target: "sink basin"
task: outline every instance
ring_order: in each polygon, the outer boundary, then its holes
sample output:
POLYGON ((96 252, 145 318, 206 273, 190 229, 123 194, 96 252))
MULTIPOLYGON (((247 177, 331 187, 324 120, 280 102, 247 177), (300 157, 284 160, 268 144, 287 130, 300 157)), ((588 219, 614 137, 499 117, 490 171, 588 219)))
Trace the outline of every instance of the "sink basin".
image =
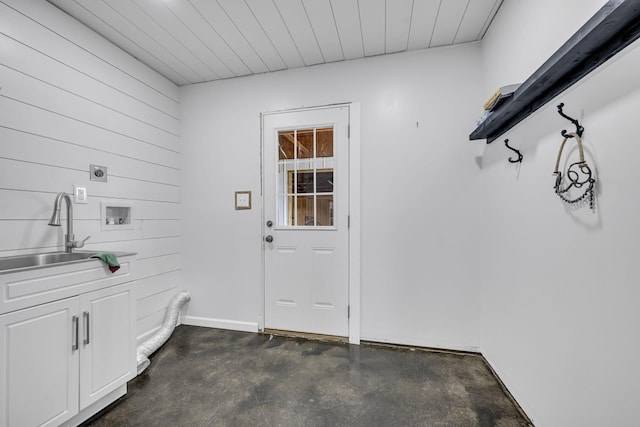
POLYGON ((0 271, 40 266, 84 260, 95 254, 97 252, 75 252, 73 253, 57 252, 49 253, 32 254, 8 257, 0 258, 0 271))

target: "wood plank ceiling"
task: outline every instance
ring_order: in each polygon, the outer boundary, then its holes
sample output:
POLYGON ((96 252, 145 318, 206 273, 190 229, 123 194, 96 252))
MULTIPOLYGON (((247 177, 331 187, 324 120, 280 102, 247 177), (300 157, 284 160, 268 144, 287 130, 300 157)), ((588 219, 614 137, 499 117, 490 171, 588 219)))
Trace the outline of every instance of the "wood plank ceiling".
POLYGON ((178 85, 183 85, 392 53, 476 41, 483 37, 503 0, 48 0, 178 85))

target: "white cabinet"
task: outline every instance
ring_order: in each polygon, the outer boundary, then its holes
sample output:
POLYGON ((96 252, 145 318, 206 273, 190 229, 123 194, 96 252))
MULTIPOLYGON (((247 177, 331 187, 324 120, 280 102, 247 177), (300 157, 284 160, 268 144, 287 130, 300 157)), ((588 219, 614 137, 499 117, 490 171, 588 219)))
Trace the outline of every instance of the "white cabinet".
POLYGON ((50 303, 0 316, 0 366, 2 370, 0 377, 0 414, 2 414, 1 426, 56 426, 77 414, 79 410, 79 371, 78 367, 79 357, 78 351, 73 351, 75 323, 72 319, 77 316, 79 307, 77 297, 50 303))
POLYGON ((134 301, 130 283, 88 293, 80 297, 80 308, 81 308, 79 345, 80 349, 80 409, 83 409, 108 394, 127 381, 136 376, 136 351, 135 320, 133 307, 134 301))
MULTIPOLYGON (((0 314, 0 427, 77 425, 119 397, 126 392, 126 382, 136 376, 135 299, 133 295, 133 284, 128 272, 117 277, 105 271, 104 278, 74 286, 77 295, 0 314)), ((55 282, 62 276, 73 276, 80 271, 103 267, 94 260, 75 269, 67 267, 56 271, 39 270, 35 273, 24 272, 3 277, 4 284, 29 283, 49 280, 53 277, 55 282), (27 279, 34 274, 41 277, 27 279)))

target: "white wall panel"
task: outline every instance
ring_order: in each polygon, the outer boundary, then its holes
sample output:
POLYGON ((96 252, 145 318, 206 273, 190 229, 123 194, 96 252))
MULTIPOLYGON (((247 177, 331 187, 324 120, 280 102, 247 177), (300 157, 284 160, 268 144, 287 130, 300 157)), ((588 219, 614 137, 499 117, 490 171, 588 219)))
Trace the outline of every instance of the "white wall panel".
POLYGON ((130 55, 125 53, 116 46, 85 26, 79 25, 75 19, 65 13, 53 12, 50 5, 44 6, 35 1, 3 0, 2 11, 3 21, 2 32, 22 43, 80 72, 91 69, 85 76, 104 83, 113 90, 130 95, 133 103, 140 102, 150 108, 157 109, 171 117, 177 118, 178 94, 177 86, 158 73, 153 71, 130 55))
MULTIPOLYGON (((52 212, 52 205, 58 189, 54 192, 45 192, 30 190, 26 198, 23 190, 16 189, 10 190, 0 189, 0 196, 3 208, 0 212, 0 220, 11 219, 22 219, 27 211, 32 213, 31 220, 49 220, 52 212)), ((137 220, 180 220, 181 210, 179 203, 174 202, 135 200, 134 215, 137 220)), ((74 204, 74 218, 86 220, 101 220, 101 203, 106 202, 118 206, 121 202, 125 205, 131 205, 133 201, 123 199, 107 197, 100 197, 89 195, 89 204, 74 204)), ((74 190, 70 186, 65 192, 70 193, 74 190)))
POLYGON ((140 259, 136 266, 136 272, 139 277, 148 277, 157 275, 163 273, 168 273, 181 269, 181 254, 170 254, 156 257, 140 259))
POLYGON ((409 49, 419 49, 428 48, 430 45, 441 2, 441 0, 425 0, 423 1, 415 1, 413 6, 412 23, 409 35, 409 49))
POLYGON ((141 8, 166 30, 177 36, 177 39, 181 41, 183 48, 191 52, 198 62, 205 64, 209 71, 206 75, 216 78, 226 78, 233 77, 233 73, 207 45, 195 35, 187 25, 182 21, 165 5, 158 8, 156 0, 136 0, 135 3, 141 8))
POLYGON ((263 59, 249 43, 233 22, 218 3, 207 0, 190 0, 198 8, 201 15, 220 36, 225 41, 234 46, 234 52, 253 73, 261 73, 271 71, 263 59))
POLYGON ((52 211, 52 204, 55 198, 55 194, 32 191, 27 195, 21 190, 14 190, 0 189, 0 197, 2 209, 0 209, 0 220, 7 220, 9 219, 16 220, 25 218, 25 213, 29 212, 29 219, 35 220, 38 219, 44 220, 50 218, 52 211))
POLYGON ((0 119, 0 126, 6 127, 20 131, 51 139, 56 139, 73 144, 90 147, 96 150, 114 153, 174 168, 179 167, 179 154, 174 151, 140 141, 128 135, 115 132, 79 121, 74 118, 61 115, 55 111, 46 110, 5 96, 0 91, 0 110, 4 111, 0 119))
POLYGON ((138 240, 124 240, 113 242, 106 242, 98 244, 92 244, 91 241, 87 241, 88 250, 93 250, 94 248, 111 251, 133 251, 138 253, 137 259, 153 258, 166 255, 170 255, 179 253, 180 247, 180 237, 166 237, 161 238, 138 240))
POLYGON ((53 111, 58 115, 72 118, 89 126, 105 130, 113 134, 124 135, 142 143, 156 146, 173 151, 168 148, 176 145, 177 135, 154 126, 140 121, 112 108, 108 108, 86 99, 83 95, 65 91, 39 80, 2 66, 0 70, 0 80, 4 85, 2 95, 36 107, 44 110, 53 111))
POLYGON ((460 24, 469 4, 470 0, 447 0, 445 1, 441 1, 438 11, 438 16, 430 42, 430 47, 448 45, 454 41, 460 24))
POLYGON ((281 0, 273 0, 275 4, 287 30, 292 36, 304 61, 305 65, 312 65, 324 62, 323 55, 304 8, 303 4, 301 0, 289 0, 285 1, 281 0))
POLYGON ((125 50, 135 57, 152 67, 165 78, 180 85, 190 83, 190 79, 178 71, 165 61, 147 50, 141 45, 130 39, 115 28, 107 24, 89 10, 78 3, 74 0, 57 0, 56 5, 64 7, 66 13, 80 21, 85 23, 92 28, 102 36, 107 38, 120 48, 125 50))
POLYGON ((187 22, 191 31, 201 40, 206 43, 211 45, 212 49, 223 62, 231 69, 235 76, 250 75, 252 71, 248 66, 229 46, 228 44, 215 29, 211 27, 203 17, 193 6, 190 2, 166 2, 165 5, 170 8, 175 15, 183 22, 187 22))
POLYGON ((83 184, 87 189, 87 193, 96 197, 106 197, 136 200, 179 202, 180 196, 180 187, 176 184, 169 185, 123 178, 116 176, 110 176, 108 183, 89 181, 89 173, 84 170, 75 170, 55 167, 23 161, 7 160, 0 157, 0 175, 4 188, 45 192, 67 191, 75 184, 83 184))
MULTIPOLYGON (((178 269, 174 271, 167 271, 154 275, 142 277, 137 280, 134 290, 134 294, 138 303, 137 310, 138 326, 145 326, 138 329, 138 335, 145 334, 154 331, 162 325, 166 312, 166 307, 173 297, 181 291, 181 273, 178 269)), ((163 262, 161 258, 155 262, 163 262)))
POLYGON ((171 300, 179 291, 179 286, 168 288, 156 293, 143 297, 138 300, 138 318, 141 319, 156 313, 164 313, 166 308, 171 300))
POLYGON ((337 29, 340 39, 342 49, 345 59, 352 59, 364 57, 364 51, 361 27, 359 11, 358 0, 331 0, 330 3, 333 11, 337 29))
POLYGON ((65 168, 89 171, 89 165, 93 163, 98 156, 104 164, 108 166, 109 175, 166 184, 173 184, 179 181, 180 174, 178 169, 159 165, 140 159, 136 159, 107 151, 109 147, 96 149, 78 144, 72 144, 55 139, 51 139, 0 126, 0 140, 9 142, 3 148, 3 156, 8 159, 18 159, 43 164, 49 164, 65 168), (74 156, 61 156, 60 154, 73 150, 74 156))
POLYGON ((269 38, 245 2, 240 2, 233 0, 219 0, 218 2, 226 14, 240 32, 266 65, 270 71, 282 70, 286 67, 285 63, 269 38))
MULTIPOLYGON (((133 99, 130 95, 115 91, 104 91, 108 87, 103 83, 80 72, 58 61, 53 60, 39 52, 4 35, 0 35, 0 44, 4 45, 6 49, 14 50, 20 54, 6 56, 2 61, 4 66, 63 90, 84 97, 91 93, 92 97, 89 101, 120 113, 125 114, 148 125, 153 126, 175 135, 178 130, 178 119, 155 108, 141 108, 144 104, 133 99)), ((167 148, 176 149, 178 144, 171 140, 167 148)))
POLYGON ((486 1, 488 0, 470 0, 455 37, 454 43, 461 43, 475 41, 482 38, 495 14, 495 10, 500 6, 502 0, 486 1))
MULTIPOLYGON (((161 291, 138 299, 138 319, 142 319, 151 315, 158 313, 164 313, 167 306, 171 300, 180 290, 178 286, 170 287, 161 291)), ((158 281, 154 284, 158 285, 158 281)))
POLYGON ((155 58, 162 58, 162 64, 169 69, 183 78, 190 83, 198 81, 199 77, 198 73, 166 49, 160 41, 156 40, 144 31, 144 29, 138 27, 124 14, 102 1, 80 1, 76 3, 93 15, 102 16, 106 17, 109 23, 107 26, 101 19, 95 27, 99 32, 104 30, 109 31, 114 30, 127 40, 136 40, 135 45, 148 55, 155 58))
POLYGON ((288 68, 303 67, 304 63, 302 58, 276 7, 273 2, 266 2, 262 0, 247 0, 246 3, 249 7, 253 16, 258 20, 260 25, 288 68))
POLYGON ((371 56, 384 54, 386 46, 386 4, 385 0, 372 0, 364 2, 359 2, 360 22, 362 33, 365 56, 371 56))
MULTIPOLYGON (((181 276, 181 271, 178 270, 174 271, 140 278, 136 281, 136 285, 134 291, 137 299, 145 298, 149 296, 163 292, 176 287, 180 284, 181 276)), ((149 313, 144 313, 138 312, 138 317, 144 317, 149 313)))
POLYGON ((142 344, 145 340, 150 338, 162 325, 163 320, 165 316, 165 310, 159 310, 154 313, 143 318, 139 318, 137 321, 137 343, 138 345, 142 344))
POLYGON ((412 15, 414 4, 414 0, 394 0, 392 8, 387 7, 386 18, 385 53, 392 53, 407 50, 410 30, 412 19, 412 15))
POLYGON ((310 24, 316 39, 324 58, 325 62, 332 62, 345 60, 341 45, 333 12, 331 7, 331 3, 327 1, 302 0, 303 5, 310 24))
MULTIPOLYGON (((159 280, 145 282, 145 296, 166 293, 168 281, 176 288, 180 287, 181 255, 180 161, 178 93, 177 87, 147 68, 47 2, 1 0, 0 5, 0 45, 3 53, 0 57, 0 234, 0 256, 58 250, 62 249, 66 213, 63 209, 63 227, 48 226, 55 196, 60 191, 71 193, 74 184, 86 186, 89 204, 74 204, 74 230, 76 239, 92 236, 85 246, 86 250, 133 251, 138 253, 140 267, 134 271, 134 279, 155 276, 159 280), (123 202, 134 208, 133 229, 103 230, 101 224, 102 201, 123 202), (108 166, 109 182, 101 183, 89 180, 89 163, 108 166), (154 282, 160 287, 154 291, 154 282), (161 278, 169 273, 170 279, 161 278)), ((137 326, 139 335, 159 325, 145 321, 137 326)), ((153 305, 157 313, 165 311, 167 299, 158 298, 153 305)))
MULTIPOLYGON (((638 41, 551 101, 502 137, 521 150, 525 158, 519 170, 505 160, 510 155, 497 142, 481 148, 478 191, 485 194, 486 205, 475 215, 479 241, 486 242, 483 264, 477 267, 478 284, 482 287, 482 351, 536 426, 635 426, 638 422, 637 411, 640 376, 636 358, 640 351, 640 325, 637 242, 640 238, 636 212, 640 209, 640 201, 635 195, 640 176, 636 160, 640 152, 635 125, 640 97, 640 45, 638 41), (556 113, 559 102, 565 102, 565 112, 579 119, 585 130, 582 137, 589 166, 597 173, 596 210, 568 208, 554 193, 552 172, 561 140, 560 130, 573 127, 556 113)), ((504 2, 482 44, 485 94, 475 102, 479 105, 500 85, 522 82, 591 17, 606 2, 602 0, 556 2, 549 0, 533 2, 504 2)), ((565 151, 576 153, 576 142, 569 141, 565 151)))
POLYGON ((479 60, 479 44, 468 44, 450 48, 427 50, 336 63, 181 88, 183 184, 183 279, 192 296, 188 311, 189 320, 203 324, 258 324, 261 310, 261 268, 262 226, 260 188, 260 113, 299 107, 354 101, 361 103, 362 119, 362 207, 362 339, 478 350, 478 301, 480 293, 473 263, 477 250, 468 240, 475 224, 469 219, 483 200, 472 190, 479 171, 469 150, 468 128, 460 123, 473 123, 478 108, 451 92, 479 97, 480 76, 474 71, 479 60), (234 211, 233 195, 236 190, 251 190, 253 207, 250 211, 234 211))
MULTIPOLYGON (((102 230, 99 221, 91 220, 74 220, 74 233, 77 240, 84 240, 88 235, 92 237, 87 243, 92 250, 98 250, 100 243, 116 242, 149 239, 172 238, 178 238, 181 227, 179 221, 175 220, 158 221, 154 220, 135 220, 132 229, 102 230)), ((18 250, 24 253, 24 248, 44 249, 55 250, 57 246, 63 246, 66 223, 63 217, 62 227, 53 227, 48 225, 48 220, 8 220, 0 222, 0 232, 4 238, 0 240, 0 256, 6 256, 18 254, 18 250)), ((172 254, 178 253, 176 248, 172 254)), ((121 249, 112 249, 117 252, 121 249)))
POLYGON ((160 25, 141 8, 135 2, 126 2, 110 0, 103 0, 106 4, 114 10, 127 21, 133 25, 155 42, 158 48, 153 51, 165 52, 170 56, 175 58, 189 73, 189 76, 196 75, 200 79, 212 78, 211 72, 205 64, 185 46, 178 41, 172 34, 160 25))

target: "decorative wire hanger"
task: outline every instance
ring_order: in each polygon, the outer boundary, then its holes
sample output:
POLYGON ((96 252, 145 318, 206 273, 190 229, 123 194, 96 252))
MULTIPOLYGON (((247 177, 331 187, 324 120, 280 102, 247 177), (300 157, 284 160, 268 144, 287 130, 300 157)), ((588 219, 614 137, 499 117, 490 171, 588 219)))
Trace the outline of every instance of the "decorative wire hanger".
POLYGON ((514 159, 511 157, 509 157, 508 160, 511 163, 518 163, 522 162, 523 156, 520 151, 512 147, 508 144, 509 140, 510 139, 505 139, 504 143, 507 148, 513 151, 518 155, 518 159, 514 159))
POLYGON ((590 209, 595 211, 594 196, 594 190, 596 181, 591 170, 584 157, 584 152, 581 138, 584 128, 577 120, 570 117, 563 112, 564 102, 557 106, 559 115, 572 122, 576 127, 576 132, 568 132, 562 129, 561 134, 564 138, 560 146, 556 161, 554 173, 556 177, 554 188, 556 194, 565 202, 571 205, 580 203, 584 200, 588 200, 590 209), (569 165, 564 176, 560 170, 560 162, 565 144, 570 138, 574 138, 578 146, 579 160, 569 165), (578 189, 578 194, 584 186, 583 194, 569 196, 571 188, 578 189), (562 189, 562 184, 565 177, 569 184, 562 189))
MULTIPOLYGON (((574 119, 563 112, 564 103, 560 103, 557 107, 559 114, 566 119, 572 122, 576 127, 575 135, 576 134, 581 137, 584 130, 583 125, 582 127, 577 119, 574 119)), ((561 135, 565 138, 573 138, 573 135, 565 130, 561 130, 561 135)))

